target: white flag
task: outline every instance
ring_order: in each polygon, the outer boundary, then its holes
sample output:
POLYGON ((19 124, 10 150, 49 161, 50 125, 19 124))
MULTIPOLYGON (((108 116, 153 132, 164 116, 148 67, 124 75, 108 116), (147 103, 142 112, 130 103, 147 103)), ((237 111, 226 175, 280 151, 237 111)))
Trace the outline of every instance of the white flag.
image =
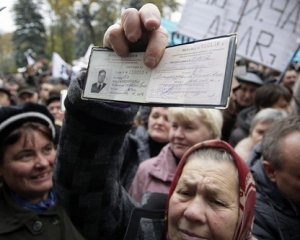
POLYGON ((27 58, 27 61, 28 65, 34 65, 35 63, 34 59, 28 55, 26 58, 27 58))
POLYGON ((53 66, 52 71, 52 76, 56 78, 61 78, 67 80, 69 79, 69 76, 67 72, 68 64, 62 59, 58 53, 53 52, 52 57, 52 62, 53 66))
POLYGON ((35 64, 35 60, 28 54, 26 56, 27 60, 27 64, 31 66, 35 64))

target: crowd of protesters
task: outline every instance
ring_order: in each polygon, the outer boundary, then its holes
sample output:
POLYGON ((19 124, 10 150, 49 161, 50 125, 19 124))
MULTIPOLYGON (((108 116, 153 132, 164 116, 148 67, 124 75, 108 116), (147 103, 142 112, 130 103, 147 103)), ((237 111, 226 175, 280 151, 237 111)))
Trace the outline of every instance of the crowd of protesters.
MULTIPOLYGON (((107 239, 241 239, 300 239, 300 155, 298 149, 300 138, 300 82, 297 66, 292 64, 284 74, 244 59, 237 59, 235 68, 245 68, 244 72, 233 76, 232 89, 227 108, 222 110, 199 108, 167 107, 155 107, 105 103, 98 100, 88 101, 81 98, 85 79, 85 70, 72 80, 54 79, 51 75, 51 67, 43 72, 40 63, 27 66, 26 72, 6 75, 2 78, 0 84, 0 175, 1 179, 0 202, 0 239, 107 239), (60 92, 68 89, 68 95, 63 103, 60 92), (66 112, 62 111, 61 103, 65 104, 66 112)), ((123 55, 123 49, 129 50, 130 34, 147 46, 146 54, 151 55, 148 62, 145 56, 145 64, 150 67, 156 66, 167 44, 164 31, 159 26, 159 15, 154 5, 148 3, 138 12, 131 9, 124 13, 121 24, 115 24, 106 31, 104 45, 115 50, 116 54, 123 55), (130 23, 142 32, 133 32, 130 23), (124 41, 116 42, 116 35, 124 41), (150 51, 154 46, 157 51, 150 51)))

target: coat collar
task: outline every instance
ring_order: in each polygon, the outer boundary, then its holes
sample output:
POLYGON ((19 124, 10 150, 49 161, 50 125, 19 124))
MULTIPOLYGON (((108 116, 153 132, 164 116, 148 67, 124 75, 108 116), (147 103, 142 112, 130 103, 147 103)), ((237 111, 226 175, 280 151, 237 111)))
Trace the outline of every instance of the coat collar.
POLYGON ((0 235, 3 234, 12 232, 24 226, 28 226, 30 231, 31 229, 28 223, 35 220, 36 219, 38 215, 57 215, 53 212, 56 208, 56 206, 51 208, 47 211, 44 213, 37 213, 23 208, 16 203, 11 197, 8 188, 5 183, 0 189, 0 235))
POLYGON ((172 182, 176 170, 177 164, 176 166, 176 161, 172 153, 170 148, 170 144, 167 144, 161 151, 157 157, 155 157, 155 159, 153 163, 153 167, 149 173, 149 175, 165 182, 172 182))

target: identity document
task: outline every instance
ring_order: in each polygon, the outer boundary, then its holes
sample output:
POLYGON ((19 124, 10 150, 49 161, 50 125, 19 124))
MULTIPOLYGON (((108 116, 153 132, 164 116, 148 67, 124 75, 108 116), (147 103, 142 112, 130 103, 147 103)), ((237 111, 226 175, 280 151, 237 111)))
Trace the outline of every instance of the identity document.
POLYGON ((126 58, 122 58, 112 51, 105 48, 94 47, 90 56, 86 82, 83 95, 83 98, 90 99, 100 99, 104 101, 124 102, 150 105, 155 106, 181 106, 219 108, 225 108, 230 94, 234 65, 237 41, 237 34, 223 36, 202 40, 190 43, 167 47, 163 56, 158 66, 152 69, 145 66, 143 62, 143 52, 132 52, 126 58))

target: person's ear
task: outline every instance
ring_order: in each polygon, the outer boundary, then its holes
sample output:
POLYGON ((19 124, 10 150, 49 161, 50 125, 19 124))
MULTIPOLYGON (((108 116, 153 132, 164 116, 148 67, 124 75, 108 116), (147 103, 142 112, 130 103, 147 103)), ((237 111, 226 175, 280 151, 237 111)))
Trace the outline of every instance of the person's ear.
POLYGON ((263 163, 263 167, 265 171, 266 174, 271 181, 275 183, 276 181, 275 173, 275 169, 273 167, 269 162, 264 160, 263 163))

